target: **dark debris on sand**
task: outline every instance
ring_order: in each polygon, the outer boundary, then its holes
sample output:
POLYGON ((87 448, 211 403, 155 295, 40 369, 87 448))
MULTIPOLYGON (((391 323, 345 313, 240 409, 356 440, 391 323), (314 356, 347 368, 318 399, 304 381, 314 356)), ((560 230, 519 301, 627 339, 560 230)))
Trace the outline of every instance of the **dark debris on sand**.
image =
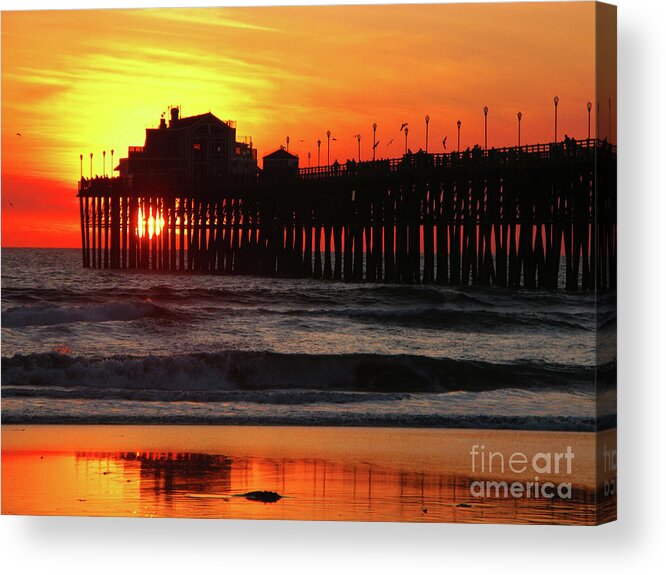
POLYGON ((273 503, 278 501, 284 497, 279 494, 272 491, 253 491, 242 494, 236 496, 239 497, 243 497, 248 500, 261 502, 266 503, 273 503))

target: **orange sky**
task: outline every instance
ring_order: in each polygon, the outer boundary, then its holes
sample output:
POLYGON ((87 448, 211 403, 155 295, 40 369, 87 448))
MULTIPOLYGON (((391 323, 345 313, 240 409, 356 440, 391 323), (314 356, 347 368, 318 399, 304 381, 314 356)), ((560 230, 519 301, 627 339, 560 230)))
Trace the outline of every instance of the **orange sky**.
MULTIPOLYGON (((372 123, 377 121, 378 157, 398 157, 404 150, 404 137, 399 131, 400 123, 409 122, 409 147, 415 151, 424 146, 425 114, 430 114, 430 151, 442 151, 442 138, 448 135, 448 150, 456 149, 456 120, 462 119, 462 147, 483 144, 483 105, 489 106, 489 146, 515 145, 517 137, 516 112, 523 111, 521 143, 547 142, 553 139, 553 95, 559 95, 558 135, 587 136, 587 100, 595 100, 594 4, 590 2, 576 3, 465 4, 440 5, 171 9, 6 12, 2 13, 2 246, 80 246, 76 192, 80 154, 94 153, 93 173, 102 173, 102 150, 107 150, 107 172, 113 147, 116 159, 126 154, 128 145, 143 145, 145 127, 155 127, 169 105, 181 105, 183 116, 211 111, 220 118, 237 120, 238 136, 251 135, 260 156, 277 148, 289 135, 291 148, 307 166, 307 151, 312 152, 312 165, 316 165, 316 139, 322 138, 322 164, 326 157, 326 129, 332 130, 331 161, 357 157, 356 133, 361 133, 362 159, 371 158, 372 123)), ((608 132, 607 102, 600 113, 599 133, 603 138, 608 132)))

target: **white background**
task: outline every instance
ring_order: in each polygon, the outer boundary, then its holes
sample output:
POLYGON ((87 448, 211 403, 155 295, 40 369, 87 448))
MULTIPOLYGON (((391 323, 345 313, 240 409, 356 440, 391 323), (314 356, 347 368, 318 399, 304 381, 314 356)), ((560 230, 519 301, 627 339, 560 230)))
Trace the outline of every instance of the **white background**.
MULTIPOLYGON (((116 573, 120 572, 195 573, 204 570, 246 573, 427 573, 448 571, 470 573, 651 573, 664 572, 664 503, 666 488, 666 436, 659 421, 665 417, 666 347, 663 335, 666 282, 666 178, 663 136, 666 126, 663 110, 666 106, 664 4, 661 0, 617 0, 619 27, 619 322, 620 439, 619 444, 619 522, 598 528, 344 523, 10 517, 0 517, 0 564, 4 573, 116 573)), ((150 0, 126 1, 14 1, 2 3, 2 9, 92 7, 179 6, 188 2, 150 0)), ((227 1, 196 0, 193 5, 304 3, 311 2, 227 1)))

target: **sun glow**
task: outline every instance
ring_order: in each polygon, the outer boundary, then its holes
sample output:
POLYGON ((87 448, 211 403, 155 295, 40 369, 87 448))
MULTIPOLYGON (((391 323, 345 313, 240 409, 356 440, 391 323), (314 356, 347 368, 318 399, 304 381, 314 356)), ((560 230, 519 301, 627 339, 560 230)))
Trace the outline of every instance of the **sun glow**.
POLYGON ((163 214, 159 210, 155 210, 155 214, 153 214, 153 209, 151 206, 148 211, 147 216, 142 207, 139 207, 137 215, 137 224, 135 230, 139 238, 143 238, 147 234, 149 239, 151 239, 155 236, 159 237, 161 234, 166 224, 163 214))
MULTIPOLYGON (((234 119, 239 123, 238 139, 251 135, 261 155, 277 149, 290 136, 291 152, 299 155, 305 168, 309 153, 312 165, 358 157, 358 133, 363 159, 372 156, 373 123, 377 123, 377 157, 398 157, 403 151, 401 124, 409 122, 409 148, 423 148, 428 114, 431 151, 450 150, 457 136, 456 120, 462 121, 461 148, 484 142, 484 106, 488 106, 488 145, 497 147, 516 144, 518 110, 523 111, 522 143, 548 142, 553 136, 553 96, 559 96, 558 125, 559 133, 583 139, 588 125, 587 101, 615 102, 615 94, 595 94, 595 4, 562 2, 540 5, 529 3, 486 5, 361 6, 200 9, 38 11, 2 13, 2 181, 3 245, 80 246, 75 182, 81 177, 116 174, 108 153, 114 149, 113 165, 131 146, 143 144, 146 127, 156 127, 168 105, 181 105, 184 117, 211 111, 223 120, 234 119)), ((590 120, 603 138, 610 129, 607 112, 598 114, 593 105, 590 120)), ((139 235, 149 235, 149 213, 136 222, 139 235)), ((153 235, 162 233, 162 219, 153 221, 153 235)))

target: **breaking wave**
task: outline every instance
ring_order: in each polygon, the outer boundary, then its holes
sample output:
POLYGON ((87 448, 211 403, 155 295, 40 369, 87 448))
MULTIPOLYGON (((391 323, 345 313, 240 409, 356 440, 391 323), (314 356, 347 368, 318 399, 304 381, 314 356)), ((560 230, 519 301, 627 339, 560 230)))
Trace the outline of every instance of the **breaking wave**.
POLYGON ((85 389, 158 390, 185 393, 197 391, 267 390, 291 390, 296 389, 396 393, 462 391, 482 391, 507 388, 540 389, 590 389, 594 386, 596 373, 593 367, 561 365, 527 361, 505 364, 403 355, 342 354, 332 355, 280 354, 271 352, 228 351, 224 352, 165 356, 144 356, 78 357, 55 353, 18 354, 2 360, 2 389, 15 386, 76 387, 85 389))
POLYGON ((145 318, 165 318, 175 314, 170 310, 150 302, 110 302, 106 303, 70 306, 35 305, 12 307, 2 312, 2 326, 9 328, 19 328, 31 326, 64 324, 80 322, 132 321, 145 318))

